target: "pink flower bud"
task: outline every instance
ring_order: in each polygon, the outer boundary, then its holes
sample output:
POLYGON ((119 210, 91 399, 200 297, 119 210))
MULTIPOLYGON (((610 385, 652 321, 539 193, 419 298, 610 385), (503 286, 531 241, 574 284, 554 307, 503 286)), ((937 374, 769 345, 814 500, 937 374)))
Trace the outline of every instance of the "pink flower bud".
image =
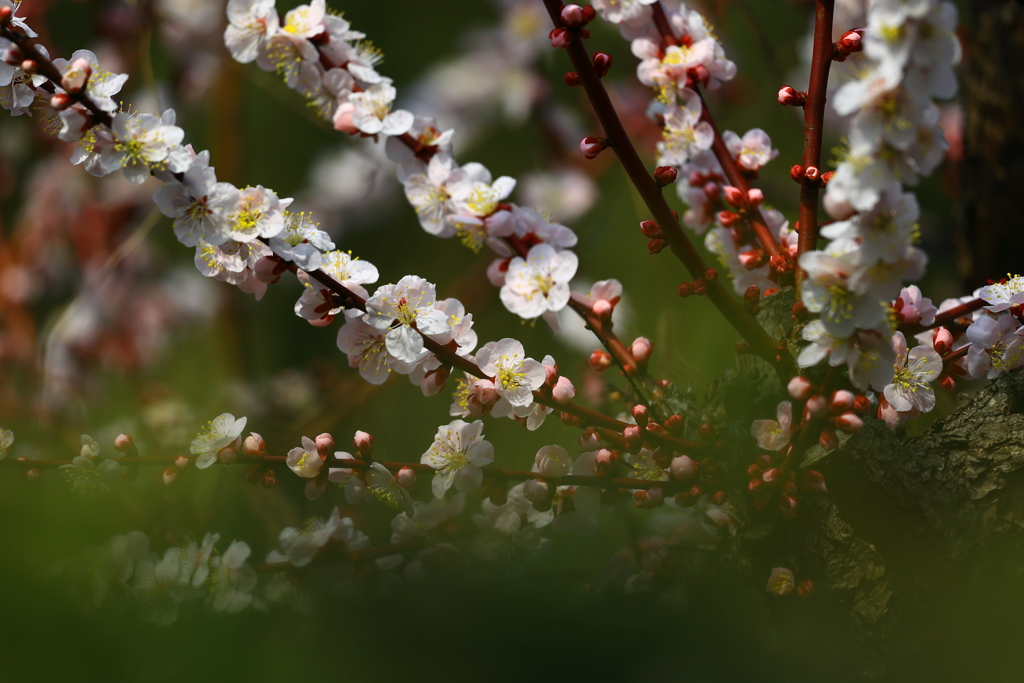
POLYGON ((255 265, 253 271, 257 279, 268 284, 274 284, 280 279, 281 275, 287 268, 287 264, 282 260, 275 256, 266 256, 259 259, 255 265))
POLYGON ((686 455, 682 455, 674 458, 671 463, 670 468, 671 476, 679 482, 686 482, 692 479, 696 474, 697 470, 697 466, 696 462, 686 455))
POLYGON ((659 187, 663 187, 675 183, 678 177, 678 172, 676 168, 671 166, 658 166, 654 172, 654 176, 656 183, 659 187))
POLYGON ((410 489, 415 486, 417 479, 417 475, 415 471, 406 467, 400 469, 395 476, 396 481, 405 488, 410 489))
POLYGON ((124 434, 120 434, 114 441, 114 449, 119 452, 131 456, 136 456, 139 454, 131 436, 124 434))
POLYGON ((818 418, 824 417, 828 412, 828 402, 825 397, 819 394, 816 394, 807 399, 805 407, 811 417, 818 418))
POLYGON ((492 381, 490 380, 478 380, 469 387, 469 391, 467 397, 467 405, 472 415, 480 416, 488 413, 500 398, 492 381))
POLYGON ((790 86, 785 86, 778 91, 778 101, 780 105, 787 106, 803 106, 806 101, 806 93, 798 91, 790 86))
POLYGON ((813 386, 809 379, 803 376, 794 376, 789 382, 787 386, 787 390, 790 396, 795 400, 802 401, 808 398, 813 390, 813 386))
POLYGON ((798 509, 798 500, 794 497, 787 494, 780 495, 778 506, 779 515, 786 519, 791 519, 796 516, 798 509))
POLYGON ((771 468, 765 471, 764 471, 761 477, 762 481, 767 485, 776 486, 782 483, 786 479, 784 471, 780 468, 771 468))
POLYGON ((933 338, 933 348, 940 356, 945 354, 951 349, 953 341, 953 337, 950 331, 944 327, 940 327, 936 331, 933 338))
POLYGON ((632 408, 631 413, 637 425, 642 428, 646 427, 649 421, 649 409, 640 403, 632 408))
POLYGON ((593 63, 599 77, 602 77, 607 74, 611 67, 612 63, 612 58, 609 54, 602 52, 596 52, 593 56, 593 63))
POLYGON ((178 469, 175 467, 167 467, 163 472, 162 478, 164 484, 169 486, 176 480, 178 473, 178 469))
POLYGON ((635 425, 629 425, 623 429, 622 435, 626 442, 631 445, 643 442, 643 433, 640 427, 635 425))
POLYGON ((820 176, 820 171, 818 167, 812 166, 808 166, 804 171, 804 176, 807 180, 812 181, 817 180, 820 176))
POLYGON ((424 396, 428 397, 436 395, 445 388, 447 379, 450 373, 450 367, 443 366, 435 370, 427 372, 420 384, 421 390, 424 396))
POLYGON ((851 434, 863 427, 863 421, 856 413, 850 412, 846 412, 836 418, 836 428, 845 433, 851 434))
POLYGON ((580 150, 583 156, 588 159, 595 159, 608 145, 607 139, 599 137, 586 137, 581 140, 580 146, 580 150))
POLYGON ((599 468, 606 473, 619 462, 619 457, 616 452, 602 448, 597 453, 595 457, 595 462, 599 468))
POLYGON ((568 4, 563 7, 561 11, 561 20, 568 26, 575 27, 583 25, 584 21, 582 7, 576 4, 568 4))
POLYGON ((819 439, 819 444, 827 451, 831 451, 838 447, 838 437, 837 437, 834 429, 829 426, 824 426, 819 439))
POLYGON ((549 39, 553 47, 565 49, 569 45, 572 39, 572 34, 564 28, 559 27, 552 30, 549 34, 549 39))
POLYGON ((53 109, 61 111, 67 108, 73 104, 73 101, 70 96, 65 93, 57 93, 50 97, 50 104, 53 109))
POLYGON ((591 355, 589 361, 591 368, 598 372, 600 372, 611 366, 612 362, 612 357, 607 351, 599 350, 595 350, 591 355))
POLYGON ((662 505, 664 501, 664 492, 662 488, 658 486, 654 486, 647 490, 646 495, 647 503, 652 507, 656 507, 662 505))
POLYGON ((637 363, 647 363, 653 352, 653 345, 651 341, 644 337, 639 337, 633 341, 630 348, 631 354, 637 363))
POLYGON ((560 376, 552 390, 552 398, 557 402, 564 405, 570 403, 575 396, 576 392, 575 388, 571 381, 566 376, 560 376))
POLYGON ((747 270, 753 270, 759 267, 763 264, 763 259, 761 255, 755 251, 748 251, 737 254, 737 257, 741 265, 747 270))
POLYGON ((79 58, 72 62, 68 70, 61 78, 61 84, 64 90, 70 93, 79 93, 85 86, 91 75, 91 66, 87 60, 83 58, 79 58))
POLYGON ((218 458, 221 463, 226 466, 232 465, 237 461, 238 455, 234 447, 228 446, 221 449, 218 453, 218 458))
POLYGON ((371 434, 361 431, 357 431, 354 436, 353 443, 356 448, 364 458, 372 457, 374 440, 371 434))
POLYGON ((315 438, 315 442, 318 452, 322 459, 328 458, 334 450, 335 442, 332 435, 328 433, 322 433, 315 438))
POLYGON ((264 439, 258 433, 250 433, 250 435, 244 440, 242 445, 243 453, 249 456, 254 456, 264 454, 266 446, 264 439))
POLYGON ((585 451, 592 451, 597 449, 601 443, 601 439, 597 433, 592 429, 588 427, 581 435, 579 439, 579 446, 585 451))
POLYGON ((541 503, 547 501, 552 495, 552 488, 549 483, 541 479, 528 479, 524 485, 523 494, 532 503, 541 503))
POLYGON ((20 67, 25 73, 33 75, 37 73, 38 69, 38 64, 36 61, 29 59, 24 59, 21 64, 20 67))
POLYGON ((855 395, 851 392, 847 390, 838 390, 833 393, 830 407, 832 414, 840 414, 853 410, 855 399, 855 395))
POLYGON ((753 207, 759 206, 764 200, 764 195, 762 190, 758 188, 753 188, 747 191, 747 200, 749 205, 753 207))
POLYGON ((602 320, 609 320, 615 307, 610 302, 604 299, 600 299, 595 301, 592 307, 592 311, 596 317, 602 320))
POLYGON ((739 207, 743 205, 744 194, 738 187, 726 185, 722 188, 723 190, 725 199, 730 205, 739 207))
POLYGON ((191 460, 189 457, 183 455, 176 458, 175 463, 175 467, 180 468, 185 468, 190 464, 191 460))

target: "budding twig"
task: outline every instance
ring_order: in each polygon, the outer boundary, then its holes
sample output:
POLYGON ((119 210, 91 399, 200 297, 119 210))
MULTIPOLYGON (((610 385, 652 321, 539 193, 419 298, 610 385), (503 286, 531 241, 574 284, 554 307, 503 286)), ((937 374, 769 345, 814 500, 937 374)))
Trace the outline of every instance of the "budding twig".
MULTIPOLYGON (((631 181, 662 231, 671 249, 691 274, 700 277, 710 268, 683 231, 656 182, 637 153, 624 128, 579 35, 574 34, 565 49, 580 79, 581 84, 602 126, 605 135, 631 181)), ((788 378, 796 366, 788 351, 778 349, 776 343, 744 309, 720 281, 708 283, 707 296, 730 324, 747 342, 753 351, 773 365, 781 377, 788 378)), ((543 0, 554 25, 560 26, 561 3, 557 0, 543 0)))

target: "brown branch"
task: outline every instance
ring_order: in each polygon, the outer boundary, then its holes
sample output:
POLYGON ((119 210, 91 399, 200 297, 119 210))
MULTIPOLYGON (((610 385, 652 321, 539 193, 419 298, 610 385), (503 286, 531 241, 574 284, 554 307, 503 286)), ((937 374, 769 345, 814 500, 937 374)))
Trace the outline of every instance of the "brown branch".
POLYGON ((932 324, 927 326, 921 324, 901 326, 900 330, 907 334, 917 334, 924 331, 942 326, 950 326, 955 324, 958 319, 984 307, 989 304, 983 299, 977 298, 946 310, 936 315, 932 324))
MULTIPOLYGON (((708 265, 683 231, 657 184, 638 155, 617 114, 578 33, 574 33, 566 51, 601 124, 610 147, 614 150, 628 176, 661 230, 672 251, 694 278, 704 278, 709 269, 708 265)), ((752 351, 772 364, 781 377, 788 379, 795 371, 795 364, 787 350, 779 348, 777 344, 744 309, 717 277, 706 280, 708 298, 747 343, 752 351)), ((543 0, 555 26, 561 26, 561 3, 557 0, 543 0)))
MULTIPOLYGON (((813 48, 809 83, 804 110, 805 121, 804 132, 805 143, 802 164, 805 169, 812 167, 820 169, 827 83, 834 50, 832 39, 834 0, 816 0, 816 6, 813 48)), ((817 183, 803 182, 800 191, 798 254, 816 249, 818 236, 818 209, 820 189, 817 183)), ((797 269, 798 282, 802 280, 801 270, 797 269)))

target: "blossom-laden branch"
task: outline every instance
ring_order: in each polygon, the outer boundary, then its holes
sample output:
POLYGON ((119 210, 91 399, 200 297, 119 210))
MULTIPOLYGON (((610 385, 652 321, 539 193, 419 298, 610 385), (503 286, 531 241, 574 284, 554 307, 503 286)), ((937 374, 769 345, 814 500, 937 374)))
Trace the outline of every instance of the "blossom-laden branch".
POLYGON ((648 171, 629 138, 601 81, 601 76, 583 44, 578 26, 568 26, 562 18, 563 6, 559 0, 543 0, 557 31, 563 32, 565 39, 557 38, 558 44, 566 49, 579 83, 584 89, 603 128, 605 144, 615 152, 628 176, 652 215, 662 238, 687 269, 700 283, 697 289, 702 289, 731 326, 738 331, 754 353, 766 359, 782 374, 789 372, 794 365, 786 349, 781 349, 719 281, 717 271, 709 266, 683 232, 676 217, 663 196, 658 182, 648 171))

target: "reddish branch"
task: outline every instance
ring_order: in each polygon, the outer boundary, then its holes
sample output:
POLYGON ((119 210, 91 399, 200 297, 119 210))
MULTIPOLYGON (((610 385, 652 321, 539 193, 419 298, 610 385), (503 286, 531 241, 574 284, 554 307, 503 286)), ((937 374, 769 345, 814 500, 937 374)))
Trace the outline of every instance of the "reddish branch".
POLYGON ((901 326, 900 330, 907 334, 916 334, 924 331, 942 326, 948 327, 954 325, 959 318, 966 316, 982 308, 989 304, 983 299, 977 298, 946 310, 936 315, 933 323, 927 326, 919 325, 915 325, 901 326))
MULTIPOLYGON (((610 147, 614 150, 628 176, 661 230, 672 251, 695 278, 703 278, 711 269, 685 234, 654 179, 635 150, 621 122, 579 35, 575 31, 566 51, 601 124, 610 147)), ((792 375, 795 367, 792 357, 769 336, 716 277, 707 278, 707 296, 730 324, 748 344, 751 350, 771 363, 779 374, 787 379, 792 375)), ((560 15, 562 6, 560 0, 543 0, 555 26, 562 26, 560 15)))
MULTIPOLYGON (((816 6, 813 49, 809 84, 804 109, 805 123, 804 130, 805 144, 802 162, 804 169, 814 167, 820 170, 827 83, 834 50, 832 39, 834 0, 816 0, 816 6)), ((798 252, 801 254, 815 249, 818 237, 818 207, 820 190, 818 184, 811 182, 801 184, 798 233, 798 252)), ((802 277, 798 269, 798 278, 802 277)))

